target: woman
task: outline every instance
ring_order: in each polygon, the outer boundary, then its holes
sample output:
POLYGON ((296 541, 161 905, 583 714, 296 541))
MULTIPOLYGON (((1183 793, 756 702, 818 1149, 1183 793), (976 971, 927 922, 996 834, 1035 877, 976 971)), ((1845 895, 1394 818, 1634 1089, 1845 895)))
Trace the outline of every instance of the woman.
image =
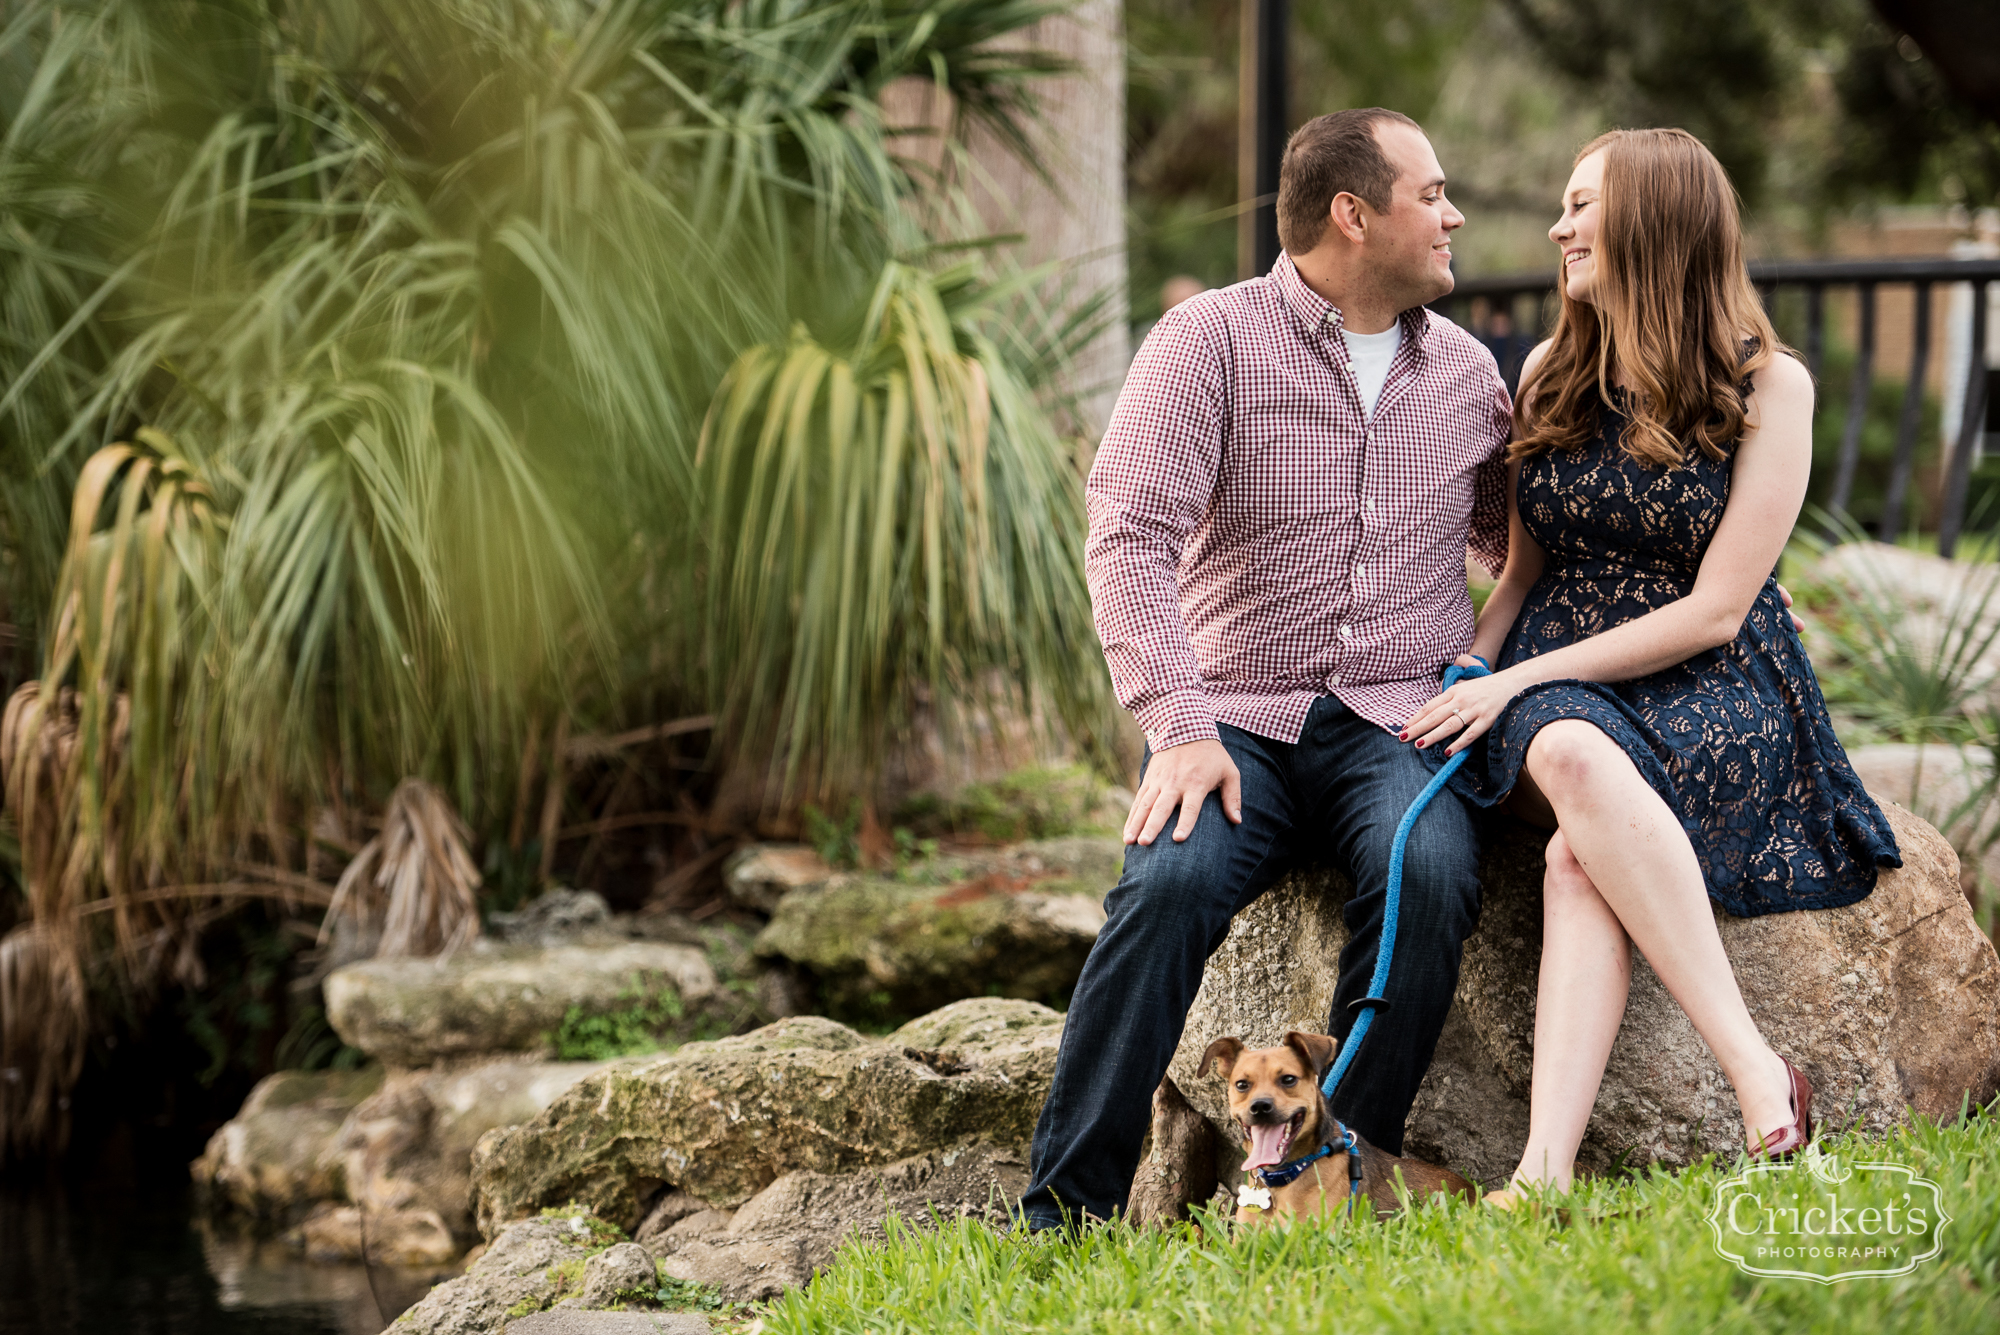
POLYGON ((1750 1154, 1788 1154, 1811 1138, 1811 1085, 1758 1034, 1720 943, 1709 900, 1739 916, 1850 904, 1872 891, 1878 866, 1901 865, 1890 826, 1852 772, 1772 574, 1807 490, 1813 388, 1807 371, 1779 345, 1744 268, 1735 193, 1720 165, 1698 140, 1679 130, 1611 131, 1580 153, 1551 239, 1562 249, 1561 315, 1553 335, 1525 363, 1510 456, 1511 543, 1507 568, 1484 607, 1471 652, 1496 666, 1491 676, 1462 680, 1413 717, 1402 736, 1437 758, 1477 745, 1455 782, 1469 797, 1556 830, 1548 848, 1529 1139, 1511 1187, 1486 1199, 1511 1209, 1523 1185, 1566 1189, 1626 1002, 1634 943, 1707 1041, 1737 1093, 1750 1154))

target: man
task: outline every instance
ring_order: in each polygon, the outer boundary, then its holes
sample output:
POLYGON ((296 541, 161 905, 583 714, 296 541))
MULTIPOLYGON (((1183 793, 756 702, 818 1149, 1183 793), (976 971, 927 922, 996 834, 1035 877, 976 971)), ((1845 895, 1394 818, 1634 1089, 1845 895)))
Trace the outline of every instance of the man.
MULTIPOLYGON (((1054 1081, 1034 1139, 1031 1187, 1021 1203, 1032 1229, 1111 1214, 1126 1204, 1155 1088, 1176 1048, 1207 957, 1225 938, 1231 919, 1301 857, 1348 869, 1354 882, 1330 1033, 1345 1036, 1374 966, 1393 830, 1430 773, 1395 731, 1438 691, 1441 669, 1469 645, 1474 621, 1463 572, 1467 546, 1497 573, 1507 544, 1504 450, 1512 410, 1490 354, 1468 334, 1423 307, 1451 290, 1449 237, 1461 224, 1429 141, 1407 116, 1370 108, 1318 117, 1291 136, 1281 169, 1278 211, 1283 253, 1268 276, 1190 298, 1162 317, 1136 357, 1089 478, 1088 574, 1100 637, 1121 703, 1133 711, 1150 742, 1141 787, 1125 827, 1126 865, 1071 1003, 1054 1081)), ((1408 843, 1390 999, 1333 1102, 1336 1114, 1381 1149, 1400 1154, 1405 1120, 1452 1000, 1463 942, 1478 920, 1477 840, 1473 817, 1448 790, 1434 801, 1408 843)))

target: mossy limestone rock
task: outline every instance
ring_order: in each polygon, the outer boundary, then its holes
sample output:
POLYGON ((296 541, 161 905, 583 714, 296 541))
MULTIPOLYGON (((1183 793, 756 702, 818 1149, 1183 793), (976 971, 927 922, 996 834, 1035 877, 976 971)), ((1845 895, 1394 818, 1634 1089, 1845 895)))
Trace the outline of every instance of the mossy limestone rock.
POLYGON ((496 1237, 463 1275, 437 1286, 389 1326, 388 1335, 497 1335, 514 1319, 542 1311, 578 1289, 588 1258, 625 1239, 586 1214, 568 1217, 539 1217, 518 1222, 496 1237))
POLYGON ((605 1067, 605 1063, 502 1060, 467 1067, 395 1073, 348 1115, 329 1152, 338 1158, 347 1200, 370 1211, 388 1214, 413 1210, 434 1211, 461 1242, 474 1238, 470 1176, 471 1154, 480 1136, 490 1129, 527 1122, 577 1081, 605 1067))
POLYGON ((938 1219, 979 1218, 1004 1229, 1010 1209, 1028 1185, 1026 1157, 1018 1151, 977 1144, 933 1151, 882 1167, 835 1175, 798 1171, 780 1177, 732 1215, 711 1212, 712 1226, 671 1228, 648 1242, 669 1277, 714 1288, 730 1301, 751 1302, 773 1299, 785 1289, 803 1287, 816 1272, 830 1265, 843 1242, 883 1240, 891 1212, 918 1229, 938 1219))
POLYGON ((239 1112, 211 1137, 203 1155, 190 1166, 198 1194, 210 1210, 240 1212, 264 1220, 290 1224, 321 1201, 337 1198, 345 1191, 340 1161, 330 1153, 351 1111, 380 1088, 385 1074, 378 1066, 350 1072, 278 1072, 259 1082, 239 1112))
POLYGON ((573 1006, 592 1016, 627 1012, 669 993, 676 999, 687 1031, 692 1034, 721 990, 714 969, 700 950, 681 944, 635 941, 601 945, 562 945, 548 948, 477 946, 442 959, 370 959, 334 971, 325 982, 328 1020, 343 1040, 392 1067, 412 1068, 440 1061, 494 1053, 548 1053, 548 1040, 573 1006))
POLYGON ((740 1206, 778 1178, 792 1172, 845 1173, 980 1140, 1024 1154, 1053 1071, 1062 1017, 1045 1007, 1020 1000, 974 999, 922 1018, 878 1041, 820 1017, 794 1017, 736 1038, 691 1044, 660 1060, 615 1066, 579 1082, 528 1124, 489 1132, 474 1153, 473 1174, 480 1228, 490 1238, 511 1221, 571 1200, 590 1204, 602 1218, 629 1230, 639 1223, 643 1205, 667 1185, 724 1209, 740 1206))
POLYGON ((1073 987, 1105 918, 1100 902, 1117 881, 1123 844, 1115 839, 1080 836, 1023 844, 989 857, 952 860, 927 873, 944 883, 917 884, 886 877, 845 876, 793 890, 778 901, 774 916, 755 944, 758 955, 788 960, 817 980, 828 1008, 840 1013, 921 1013, 963 998, 988 995, 1041 1000, 1058 997, 1073 987))

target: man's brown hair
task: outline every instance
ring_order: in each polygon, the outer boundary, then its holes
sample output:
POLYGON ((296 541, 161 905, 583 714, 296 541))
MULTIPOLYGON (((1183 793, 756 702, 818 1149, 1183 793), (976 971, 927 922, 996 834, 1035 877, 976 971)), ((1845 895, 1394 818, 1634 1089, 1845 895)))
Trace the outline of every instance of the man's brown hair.
POLYGON ((1422 131, 1415 121, 1397 111, 1377 107, 1339 111, 1316 117, 1291 134, 1282 159, 1276 211, 1280 243, 1288 254, 1298 257, 1316 247, 1329 223, 1331 202, 1339 193, 1351 193, 1382 214, 1391 210, 1397 172, 1375 138, 1377 122, 1399 123, 1422 131))

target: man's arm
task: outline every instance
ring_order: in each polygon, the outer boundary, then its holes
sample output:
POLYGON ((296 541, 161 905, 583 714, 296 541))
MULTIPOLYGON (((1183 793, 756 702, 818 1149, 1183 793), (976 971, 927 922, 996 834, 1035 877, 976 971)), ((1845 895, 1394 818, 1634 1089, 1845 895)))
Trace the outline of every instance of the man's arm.
POLYGON ((1196 311, 1169 312, 1153 330, 1135 359, 1090 473, 1086 491, 1089 519, 1086 570, 1098 631, 1118 699, 1145 729, 1153 754, 1124 830, 1125 841, 1150 844, 1178 805, 1177 842, 1192 832, 1206 794, 1220 787, 1225 813, 1240 822, 1240 774, 1220 743, 1214 716, 1180 605, 1177 571, 1183 546, 1208 511, 1220 465, 1228 410, 1227 376, 1221 353, 1202 328, 1196 311))
POLYGON ((1492 400, 1490 426, 1493 448, 1492 455, 1474 471, 1474 498, 1468 533, 1468 550, 1493 575, 1499 577, 1508 565, 1510 536, 1509 501, 1509 472, 1506 460, 1506 447, 1511 437, 1512 401, 1496 369, 1492 372, 1492 400))

